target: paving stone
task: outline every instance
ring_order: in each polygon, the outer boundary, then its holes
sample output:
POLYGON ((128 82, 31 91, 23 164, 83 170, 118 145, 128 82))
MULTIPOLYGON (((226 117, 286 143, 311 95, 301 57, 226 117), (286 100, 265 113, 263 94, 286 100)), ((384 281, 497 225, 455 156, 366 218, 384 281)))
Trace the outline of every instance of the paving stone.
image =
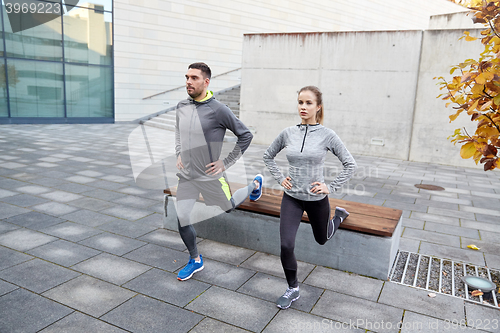
POLYGON ((29 210, 24 208, 19 207, 5 203, 0 202, 0 219, 5 219, 14 216, 29 212, 29 210))
POLYGON ((0 221, 0 234, 1 234, 14 230, 21 228, 18 225, 12 224, 5 221, 0 221))
POLYGON ((45 193, 51 191, 51 189, 46 187, 40 186, 29 185, 25 185, 25 183, 21 183, 25 186, 17 187, 15 190, 19 192, 30 194, 39 195, 37 194, 45 193))
POLYGON ((117 286, 88 276, 83 275, 79 277, 63 284, 44 293, 43 296, 51 299, 94 317, 99 317, 136 295, 134 292, 121 288, 117 286))
MULTIPOLYGON (((139 224, 146 225, 152 227, 156 229, 161 228, 165 227, 164 226, 163 218, 164 216, 163 212, 164 212, 163 204, 161 204, 162 208, 162 212, 161 214, 157 213, 154 213, 138 220, 134 222, 139 224)), ((152 207, 148 207, 148 211, 152 209, 152 207)))
POLYGON ((327 290, 310 313, 331 319, 333 320, 352 324, 359 328, 365 328, 379 332, 398 332, 397 324, 401 321, 403 313, 403 308, 399 308, 378 303, 355 297, 334 292, 327 290), (384 323, 382 329, 382 320, 384 323))
POLYGON ((124 236, 133 238, 137 238, 151 232, 156 229, 152 227, 137 223, 131 221, 118 219, 118 220, 98 226, 99 229, 107 231, 124 236))
POLYGON ((419 253, 424 254, 435 256, 441 258, 450 259, 458 261, 463 261, 477 265, 484 266, 485 264, 484 258, 482 253, 477 251, 472 251, 468 249, 467 250, 459 248, 436 244, 432 244, 424 241, 422 241, 420 247, 419 253))
MULTIPOLYGON (((129 282, 122 286, 123 287, 137 292, 181 307, 185 306, 211 286, 209 284, 198 281, 194 279, 190 279, 189 282, 177 281, 177 274, 169 273, 156 269, 152 269, 129 282)), ((195 273, 197 278, 199 273, 195 273)))
POLYGON ((235 292, 213 286, 198 297, 192 302, 186 306, 187 310, 191 310, 221 321, 255 332, 260 332, 279 310, 273 303, 261 300, 235 292))
POLYGON ((1 245, 17 250, 22 251, 26 251, 31 249, 51 242, 57 240, 57 238, 53 237, 34 231, 26 229, 17 229, 0 235, 0 245, 1 245))
POLYGON ((65 222, 42 229, 41 231, 47 234, 51 235, 67 240, 77 242, 82 240, 96 235, 102 232, 102 231, 72 222, 65 222))
POLYGON ((133 221, 136 220, 143 218, 153 213, 153 212, 148 210, 123 206, 114 206, 116 207, 106 209, 102 211, 102 213, 110 215, 129 220, 133 221))
POLYGON ((461 220, 461 226, 464 227, 473 229, 477 229, 481 232, 482 231, 495 232, 500 233, 500 224, 496 224, 484 222, 479 222, 471 220, 467 220, 463 219, 465 220, 461 220))
MULTIPOLYGON (((241 293, 275 303, 280 296, 285 292, 288 286, 285 279, 262 273, 257 273, 241 287, 237 291, 241 293)), ((291 308, 307 312, 311 311, 311 310, 323 293, 323 289, 311 286, 307 284, 299 283, 300 293, 300 299, 292 303, 291 308)))
POLYGON ((417 200, 416 198, 416 204, 424 205, 430 207, 440 208, 454 210, 458 210, 459 206, 459 204, 452 203, 448 202, 432 200, 422 199, 418 198, 417 200))
POLYGON ((61 218, 67 220, 81 224, 91 227, 94 227, 117 220, 117 218, 89 210, 83 209, 77 211, 66 215, 61 216, 61 218))
POLYGON ((20 192, 16 192, 5 190, 0 188, 0 198, 5 198, 11 196, 18 195, 19 193, 20 192))
POLYGON ((126 196, 126 194, 118 193, 119 192, 110 191, 102 189, 94 189, 92 190, 83 192, 80 194, 90 197, 106 201, 110 201, 118 199, 126 196))
POLYGON ((191 312, 141 295, 139 295, 128 301, 102 317, 101 319, 131 332, 148 332, 155 333, 164 331, 167 326, 169 333, 182 333, 187 332, 203 319, 203 316, 191 312))
POLYGON ((151 267, 120 257, 104 253, 72 266, 72 269, 76 270, 114 284, 121 285, 143 273, 149 270, 151 267))
POLYGON ((7 281, 36 293, 41 293, 58 285, 76 277, 81 274, 39 259, 34 259, 4 270, 0 272, 0 278, 7 281))
POLYGON ((251 270, 220 262, 204 258, 204 265, 205 269, 203 271, 196 273, 195 279, 228 289, 235 290, 238 288, 251 278, 256 272, 251 270))
POLYGON ((28 332, 36 332, 70 314, 73 310, 47 299, 23 289, 18 289, 1 297, 0 298, 0 325, 0 332, 17 332, 21 333, 28 332))
POLYGON ((121 256, 136 249, 145 245, 146 243, 141 241, 109 233, 103 233, 84 240, 78 243, 98 250, 121 256))
POLYGON ((82 261, 100 254, 101 252, 87 247, 63 240, 58 240, 56 241, 36 248, 28 251, 29 254, 66 267, 72 266, 82 261))
POLYGON ((374 198, 377 199, 378 199, 401 202, 411 204, 415 204, 416 202, 416 198, 412 197, 397 195, 399 194, 393 195, 395 194, 389 194, 377 193, 374 198))
POLYGON ((465 219, 475 219, 474 213, 463 211, 453 210, 441 208, 429 207, 428 211, 427 212, 431 214, 448 216, 449 217, 453 217, 465 219))
POLYGON ((428 332, 440 333, 443 332, 465 332, 469 333, 480 332, 466 327, 465 324, 460 327, 457 322, 453 323, 457 326, 454 326, 451 320, 441 320, 409 311, 405 311, 403 322, 401 325, 401 333, 428 332))
POLYGON ((416 212, 412 212, 410 216, 411 219, 415 219, 424 221, 428 221, 440 223, 449 225, 453 225, 460 226, 460 219, 456 217, 450 217, 425 213, 416 212))
POLYGON ((124 258, 126 258, 168 271, 173 272, 186 265, 189 259, 189 255, 183 252, 178 251, 155 245, 152 244, 148 244, 125 255, 124 258))
POLYGON ((98 188, 110 190, 117 190, 123 188, 125 185, 123 183, 109 182, 111 181, 101 180, 97 180, 95 181, 87 184, 95 188, 98 188))
POLYGON ((486 265, 491 268, 496 268, 494 269, 500 270, 500 255, 498 255, 500 252, 496 252, 496 254, 489 253, 485 253, 484 255, 485 257, 486 265))
POLYGON ((77 208, 69 206, 65 204, 54 202, 47 202, 49 203, 45 203, 38 205, 32 206, 31 208, 38 211, 43 212, 43 213, 55 216, 59 216, 68 214, 78 210, 77 208))
POLYGON ((63 222, 64 220, 56 217, 44 214, 39 212, 29 211, 30 212, 10 217, 4 221, 11 223, 16 224, 23 227, 32 229, 37 230, 43 229, 50 226, 63 222))
POLYGON ((480 231, 479 234, 481 235, 481 239, 486 242, 492 243, 496 243, 500 238, 500 233, 496 232, 486 231, 480 231))
POLYGON ((31 206, 43 203, 50 201, 49 200, 27 194, 21 194, 19 195, 11 196, 1 199, 0 200, 1 201, 5 203, 25 208, 31 206))
POLYGON ((402 237, 404 238, 408 238, 420 240, 424 240, 427 242, 439 244, 446 245, 459 248, 460 246, 460 238, 457 236, 449 235, 432 231, 414 229, 407 227, 404 230, 402 237))
POLYGON ((479 214, 475 213, 477 221, 483 222, 494 223, 499 223, 500 221, 500 216, 488 215, 479 214))
MULTIPOLYGON (((206 239, 197 244, 197 246, 199 253, 202 253, 204 258, 208 258, 235 265, 239 265, 246 260, 256 252, 253 250, 242 248, 206 239)), ((177 237, 181 238, 177 232, 177 237)))
POLYGON ((228 333, 247 333, 248 331, 227 324, 207 317, 206 317, 202 321, 191 330, 190 329, 189 333, 217 333, 221 332, 228 333))
POLYGON ((49 199, 53 201, 61 202, 64 203, 68 202, 82 198, 82 196, 80 195, 69 192, 63 191, 53 191, 55 192, 51 192, 40 194, 41 197, 49 199))
MULTIPOLYGON (((76 200, 69 202, 69 205, 94 211, 102 211, 106 209, 110 209, 110 208, 115 206, 115 204, 105 201, 97 199, 85 197, 86 198, 76 200)), ((110 215, 114 215, 112 214, 107 214, 110 215)), ((108 213, 103 212, 106 214, 108 213)))
POLYGON ((425 221, 418 220, 409 218, 403 218, 401 222, 403 227, 410 227, 416 229, 422 229, 423 231, 424 227, 425 221))
POLYGON ((466 205, 472 205, 472 201, 470 200, 465 199, 461 199, 445 197, 437 195, 432 195, 430 200, 444 202, 457 204, 466 205))
POLYGON ((63 184, 52 186, 54 188, 73 193, 77 193, 77 194, 88 191, 92 190, 95 188, 86 185, 71 183, 63 183, 63 184))
POLYGON ((493 332, 497 333, 500 332, 500 318, 498 309, 491 308, 476 304, 465 302, 465 309, 467 320, 467 325, 476 329, 489 332, 493 332))
POLYGON ((73 313, 44 329, 39 333, 87 333, 91 332, 106 333, 125 333, 126 331, 94 318, 83 314, 78 312, 73 312, 73 313))
POLYGON ((479 233, 477 229, 475 229, 453 226, 431 222, 426 222, 425 226, 425 230, 437 232, 445 234, 460 236, 477 239, 479 239, 479 233))
POLYGON ((428 291, 418 289, 389 282, 385 282, 382 292, 379 299, 379 303, 390 305, 396 307, 403 308, 407 310, 445 320, 459 320, 464 319, 463 300, 458 298, 452 297, 445 295, 439 294, 434 298, 430 298, 428 295, 428 291))
MULTIPOLYGON (((240 267, 242 267, 261 272, 284 278, 285 277, 281 263, 281 259, 277 256, 264 253, 258 251, 257 253, 241 264, 240 267)), ((297 269, 297 276, 299 282, 303 282, 304 280, 314 268, 314 265, 305 262, 297 261, 298 268, 297 269)))
POLYGON ((280 311, 274 319, 266 327, 263 333, 276 333, 280 332, 287 333, 295 333, 312 332, 316 333, 339 332, 348 333, 346 332, 364 333, 365 329, 357 329, 354 324, 344 323, 302 312, 291 309, 287 309, 286 311, 280 311))
POLYGON ((94 178, 82 176, 80 176, 74 175, 76 176, 71 176, 64 179, 66 180, 74 183, 85 184, 90 183, 95 181, 96 179, 94 178))
POLYGON ((8 293, 17 289, 18 289, 18 286, 15 285, 7 282, 5 281, 0 280, 0 296, 2 296, 8 293))
POLYGON ((360 276, 352 273, 343 272, 338 270, 317 266, 308 276, 304 283, 314 286, 339 292, 374 301, 378 299, 384 282, 381 280, 360 276))
MULTIPOLYGON (((464 205, 460 205, 460 210, 464 212, 468 212, 480 214, 484 215, 488 215, 493 216, 498 218, 500 216, 500 212, 499 210, 491 209, 476 207, 466 206, 464 205)), ((490 208, 494 208, 496 207, 492 207, 490 208)))
MULTIPOLYGON (((158 229, 143 236, 139 238, 139 239, 144 241, 162 246, 168 247, 179 251, 183 251, 187 249, 181 238, 178 232, 176 232, 164 229, 158 229)), ((201 239, 197 237, 197 242, 201 241, 201 239)))

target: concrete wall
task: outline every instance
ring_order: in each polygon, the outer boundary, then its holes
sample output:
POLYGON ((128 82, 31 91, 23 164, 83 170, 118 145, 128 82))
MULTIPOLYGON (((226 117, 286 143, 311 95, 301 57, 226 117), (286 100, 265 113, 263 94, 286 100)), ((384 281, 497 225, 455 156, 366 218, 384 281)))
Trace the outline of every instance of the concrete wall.
MULTIPOLYGON (((231 1, 217 0, 193 0, 188 2, 181 0, 114 0, 115 101, 116 121, 132 120, 170 107, 163 103, 180 97, 169 94, 146 100, 142 98, 183 85, 186 66, 193 61, 205 61, 211 66, 214 75, 241 67, 243 34, 252 33, 334 31, 400 29, 424 29, 428 24, 430 15, 461 11, 463 8, 446 0, 384 0, 359 0, 355 2, 344 0, 325 0, 297 1, 292 0, 264 1, 235 0, 231 1)), ((228 81, 228 86, 239 83, 239 76, 228 81)))
MULTIPOLYGON (((458 40, 463 34, 464 29, 455 30, 429 30, 424 32, 422 52, 415 109, 415 115, 411 145, 410 161, 431 162, 459 166, 475 167, 474 161, 461 159, 459 155, 460 145, 452 145, 447 137, 453 133, 456 128, 466 127, 469 133, 474 134, 477 122, 471 122, 469 117, 465 114, 460 115, 454 122, 450 123, 448 116, 457 110, 452 109, 452 105, 445 107, 446 102, 435 97, 442 93, 436 84, 438 81, 432 78, 442 76, 450 80, 452 76, 448 73, 453 65, 457 65, 467 59, 477 59, 479 54, 484 48, 479 41, 466 42, 464 39, 458 40)), ((468 29, 472 36, 478 36, 480 31, 468 29)))
MULTIPOLYGON (((481 48, 481 41, 469 42, 460 39, 464 29, 451 30, 325 33, 301 34, 266 34, 245 36, 243 60, 240 117, 245 123, 256 130, 254 142, 268 145, 283 128, 299 123, 296 106, 297 91, 304 85, 316 85, 322 89, 325 109, 324 125, 335 130, 352 153, 416 161, 441 163, 450 165, 474 167, 474 162, 459 158, 459 147, 450 143, 447 138, 456 128, 465 127, 473 134, 475 126, 467 116, 462 116, 450 125, 448 116, 455 110, 445 107, 446 102, 436 98, 441 92, 434 77, 443 76, 451 80, 450 67, 469 58, 477 58, 481 48), (376 144, 383 142, 383 146, 376 144)), ((471 30, 471 35, 478 35, 480 30, 471 30)))
POLYGON ((299 34, 246 35, 244 49, 240 117, 245 124, 255 128, 254 143, 269 144, 283 128, 299 123, 296 105, 296 92, 305 85, 315 85, 322 89, 325 112, 324 125, 334 129, 353 153, 408 159, 422 35, 422 31, 393 31, 389 32, 350 32, 299 34), (372 144, 372 139, 378 143, 383 141, 384 146, 372 144))

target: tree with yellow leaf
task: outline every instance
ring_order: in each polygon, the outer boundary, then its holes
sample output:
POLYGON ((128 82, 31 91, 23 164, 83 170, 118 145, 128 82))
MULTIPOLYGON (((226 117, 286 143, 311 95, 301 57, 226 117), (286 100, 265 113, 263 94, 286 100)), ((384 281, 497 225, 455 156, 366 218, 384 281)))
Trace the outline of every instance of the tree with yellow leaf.
MULTIPOLYGON (((477 128, 473 136, 464 129, 456 129, 453 135, 448 138, 454 143, 462 143, 460 154, 462 158, 467 159, 472 157, 476 163, 484 164, 484 171, 500 168, 499 152, 500 148, 500 0, 483 0, 478 6, 471 7, 474 23, 481 23, 486 27, 481 33, 482 37, 480 41, 485 47, 478 60, 469 59, 451 69, 450 74, 460 71, 460 75, 456 76, 448 83, 444 77, 437 78, 442 80, 440 89, 447 91, 437 97, 451 101, 445 105, 455 104, 456 112, 449 116, 451 123, 464 111, 470 116, 472 121, 477 121, 477 128)), ((467 41, 474 41, 479 39, 471 36, 466 30, 463 37, 467 41)))

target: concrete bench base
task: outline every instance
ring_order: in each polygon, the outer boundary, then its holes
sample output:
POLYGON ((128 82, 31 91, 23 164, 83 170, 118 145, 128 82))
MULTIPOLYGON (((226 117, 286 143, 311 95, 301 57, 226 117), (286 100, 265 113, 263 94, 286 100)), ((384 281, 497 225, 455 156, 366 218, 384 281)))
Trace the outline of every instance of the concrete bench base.
MULTIPOLYGON (((295 252, 297 260, 385 280, 388 276, 398 250, 401 231, 401 219, 394 232, 392 237, 386 237, 371 235, 349 230, 339 229, 333 237, 324 245, 319 245, 314 239, 310 225, 302 222, 297 233, 295 252)), ((280 256, 279 218, 271 216, 239 210, 228 213, 217 214, 220 210, 214 207, 206 206, 202 203, 197 203, 193 213, 193 220, 203 220, 203 216, 218 215, 194 224, 199 237, 233 245, 280 256)), ((164 228, 177 231, 177 217, 173 197, 165 196, 165 207, 164 228)))

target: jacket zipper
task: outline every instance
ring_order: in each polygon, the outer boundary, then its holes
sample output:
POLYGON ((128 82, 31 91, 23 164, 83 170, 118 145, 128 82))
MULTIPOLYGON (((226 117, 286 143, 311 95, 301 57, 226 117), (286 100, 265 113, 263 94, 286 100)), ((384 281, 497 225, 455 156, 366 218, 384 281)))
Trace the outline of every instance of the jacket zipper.
POLYGON ((308 129, 308 125, 306 123, 306 129, 303 140, 301 150, 300 152, 302 153, 306 137, 308 129))

